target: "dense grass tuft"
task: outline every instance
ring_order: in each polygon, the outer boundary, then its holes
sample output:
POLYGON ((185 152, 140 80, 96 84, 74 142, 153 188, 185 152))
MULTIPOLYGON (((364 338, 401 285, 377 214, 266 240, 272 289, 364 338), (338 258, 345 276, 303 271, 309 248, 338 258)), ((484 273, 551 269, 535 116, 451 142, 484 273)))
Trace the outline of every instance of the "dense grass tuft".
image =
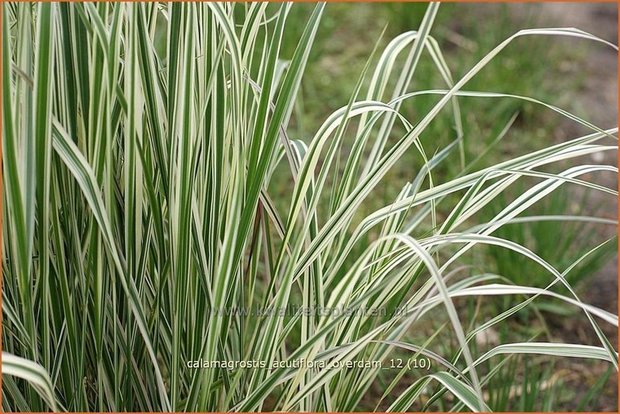
MULTIPOLYGON (((571 284, 573 270, 596 259, 617 243, 614 239, 584 247, 587 252, 557 268, 524 244, 509 240, 506 231, 534 223, 578 221, 598 226, 617 225, 614 219, 564 215, 559 202, 532 216, 531 209, 563 187, 582 187, 615 200, 618 192, 596 183, 598 175, 618 173, 613 165, 592 164, 583 156, 616 150, 617 128, 601 128, 550 103, 506 93, 466 90, 467 84, 510 45, 524 37, 568 37, 600 47, 616 47, 582 31, 569 28, 525 29, 501 42, 459 78, 454 78, 432 33, 439 4, 428 4, 418 30, 400 34, 383 47, 368 50, 368 63, 351 90, 349 102, 329 116, 310 138, 290 140, 288 130, 325 4, 316 4, 299 33, 291 60, 282 60, 287 17, 294 5, 258 3, 7 3, 3 4, 3 269, 3 411, 138 411, 351 411, 367 406, 396 411, 433 408, 486 411, 510 406, 512 387, 497 387, 496 378, 517 379, 515 362, 535 354, 550 359, 580 358, 605 361, 617 371, 617 352, 599 324, 618 325, 617 316, 582 302, 571 284), (525 101, 569 119, 590 132, 481 169, 464 149, 464 141, 479 139, 462 131, 462 119, 473 99, 525 101), (497 330, 510 331, 518 314, 547 299, 576 310, 589 325, 595 344, 562 343, 511 332, 498 343, 479 341, 497 330), (363 208, 405 153, 421 161, 396 198, 369 214, 363 208), (512 276, 469 266, 468 255, 490 247, 496 256, 531 263, 520 267, 536 274, 512 276), (421 59, 430 60, 446 85, 437 90, 413 90, 411 86, 421 59), (451 119, 442 137, 450 143, 429 153, 428 129, 439 116, 451 119), (417 119, 405 118, 400 106, 421 96, 434 97, 431 107, 417 119), (489 307, 480 313, 470 307, 498 296, 509 298, 502 308, 489 307), (269 187, 275 176, 290 183, 290 193, 273 195, 269 187), (452 176, 433 174, 449 162, 452 176)), ((524 380, 523 407, 533 407, 536 396, 526 382, 554 374, 538 367, 524 380)))

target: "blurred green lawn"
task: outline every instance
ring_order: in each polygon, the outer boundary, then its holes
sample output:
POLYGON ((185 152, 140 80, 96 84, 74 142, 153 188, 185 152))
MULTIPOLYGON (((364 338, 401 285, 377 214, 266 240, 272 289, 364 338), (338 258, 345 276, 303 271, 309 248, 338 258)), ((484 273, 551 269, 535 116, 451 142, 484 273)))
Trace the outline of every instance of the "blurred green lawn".
MULTIPOLYGON (((376 43, 379 51, 400 33, 418 28, 427 5, 423 3, 331 3, 326 9, 302 84, 301 98, 296 108, 288 132, 290 138, 308 142, 328 115, 346 104, 376 43)), ((523 37, 514 42, 466 86, 465 90, 508 93, 532 97, 571 110, 576 110, 580 90, 587 74, 583 70, 587 44, 554 37, 523 37)), ((558 133, 561 117, 534 104, 514 99, 460 98, 464 136, 465 164, 478 160, 471 168, 482 168, 548 145, 564 136, 558 133), (504 138, 497 142, 498 134, 514 119, 512 126, 504 138)), ((541 5, 484 4, 462 4, 448 3, 442 5, 430 35, 437 40, 455 80, 459 78, 500 42, 523 28, 555 26, 556 22, 541 18, 541 5)), ((400 160, 365 204, 368 213, 394 199, 405 183, 413 179, 423 162, 416 150, 411 150, 400 160)), ((549 225, 510 226, 500 235, 526 243, 529 237, 548 259, 561 264, 570 262, 590 240, 569 240, 567 248, 560 252, 542 236, 549 234, 549 225)), ((446 110, 420 138, 425 151, 430 156, 453 140, 456 132, 452 115, 446 110)), ((411 90, 447 88, 429 55, 424 53, 413 78, 411 90)), ((290 11, 291 30, 285 37, 285 58, 292 55, 312 5, 300 3, 290 11)), ((400 112, 414 125, 439 98, 435 96, 422 96, 404 102, 400 112)), ((489 254, 477 260, 496 262, 496 271, 512 272, 515 279, 525 273, 531 273, 532 267, 525 265, 526 269, 515 269, 513 254, 490 249, 489 254)), ((437 183, 463 172, 461 161, 456 151, 434 174, 437 183)), ((292 184, 285 174, 276 174, 270 191, 283 196, 274 200, 286 200, 292 184)), ((568 213, 571 208, 566 193, 561 193, 538 207, 538 215, 549 204, 568 213)), ((567 234, 576 235, 581 229, 580 225, 567 224, 567 234)), ((485 211, 489 216, 500 208, 497 203, 485 211)), ((378 57, 373 55, 371 70, 378 57)))
MULTIPOLYGON (((289 126, 288 137, 309 142, 324 120, 335 110, 346 105, 374 46, 380 51, 397 35, 418 28, 426 7, 425 3, 332 3, 327 6, 302 84, 301 96, 289 126)), ((588 73, 584 71, 588 43, 553 37, 523 37, 514 42, 466 86, 465 90, 507 93, 532 97, 555 105, 588 119, 588 114, 580 112, 579 97, 588 73)), ((477 160, 472 169, 483 168, 586 132, 578 127, 562 131, 561 117, 536 105, 513 99, 490 99, 460 98, 464 136, 465 164, 477 160), (501 131, 512 121, 511 129, 500 141, 496 140, 501 131)), ((438 42, 453 76, 456 81, 493 48, 520 29, 538 27, 557 27, 557 23, 542 15, 540 4, 449 4, 442 4, 431 34, 438 42)), ((504 226, 494 234, 529 247, 561 271, 599 241, 596 233, 581 223, 562 223, 562 242, 558 244, 558 223, 554 221, 504 226)), ((548 379, 553 362, 536 362, 525 372, 513 362, 506 367, 491 396, 495 407, 521 411, 566 407, 571 410, 576 390, 563 387, 563 397, 551 389, 543 397, 538 394, 539 385, 548 379), (518 374, 524 386, 522 397, 510 403, 507 396, 518 374)), ((472 271, 495 272, 518 284, 544 287, 550 280, 532 280, 541 269, 514 252, 492 247, 478 250, 470 259, 472 271)), ((418 153, 413 149, 403 157, 366 201, 364 215, 392 201, 406 183, 414 178, 423 162, 418 153)), ((548 331, 537 316, 537 312, 551 312, 565 318, 571 310, 558 303, 548 301, 519 316, 520 323, 508 325, 498 334, 500 342, 509 341, 511 337, 546 335, 548 331)), ((420 138, 425 151, 429 157, 452 141, 456 133, 451 112, 447 111, 434 121, 420 138)), ((582 205, 569 190, 563 189, 545 199, 529 211, 528 216, 552 211, 556 214, 575 214, 582 205)), ((587 280, 616 253, 616 243, 612 243, 570 273, 570 283, 585 289, 587 280)), ((410 90, 447 88, 426 52, 419 63, 410 90)), ((299 4, 290 13, 290 31, 285 38, 285 57, 291 57, 313 5, 299 4)), ((414 125, 439 98, 423 96, 407 101, 400 111, 414 125)), ((439 182, 462 173, 461 161, 456 151, 434 174, 434 181, 439 182)), ((276 201, 287 200, 293 185, 287 174, 275 174, 270 190, 276 201)), ((512 199, 510 192, 482 211, 476 221, 488 220, 512 199)), ((474 319, 486 311, 469 302, 464 313, 474 319)), ((511 298, 494 302, 490 299, 485 305, 505 309, 513 304, 511 298)), ((533 181, 522 180, 515 194, 533 181)), ((430 332, 434 332, 442 321, 435 321, 430 332)), ((370 67, 371 74, 377 59, 376 54, 370 67)), ((425 332, 412 333, 424 338, 425 332)), ((442 215, 442 206, 438 205, 438 214, 442 215)), ((366 95, 363 87, 360 100, 366 95)), ((445 342, 448 348, 456 345, 445 342)), ((456 198, 445 202, 450 205, 456 198)))

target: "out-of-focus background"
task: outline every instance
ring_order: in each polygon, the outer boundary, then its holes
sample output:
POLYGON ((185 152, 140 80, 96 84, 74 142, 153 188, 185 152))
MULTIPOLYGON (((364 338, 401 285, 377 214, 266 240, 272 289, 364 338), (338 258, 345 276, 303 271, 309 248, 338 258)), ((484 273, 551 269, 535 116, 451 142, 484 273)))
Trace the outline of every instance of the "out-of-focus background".
MULTIPOLYGON (((497 92, 528 96, 559 106, 603 128, 617 126, 617 54, 612 48, 581 39, 543 36, 517 39, 466 86, 466 90, 497 92)), ((422 3, 336 3, 328 5, 310 59, 302 86, 301 97, 289 128, 289 137, 308 141, 330 113, 346 104, 374 45, 378 42, 379 50, 400 33, 418 28, 427 5, 422 3)), ((458 79, 496 45, 520 29, 539 27, 575 27, 617 44, 617 5, 608 3, 486 4, 442 4, 431 34, 438 41, 454 79, 458 79)), ((473 168, 481 168, 557 142, 584 135, 588 131, 567 119, 532 103, 511 99, 462 99, 464 136, 467 162, 477 160, 473 168), (499 141, 498 136, 507 125, 511 125, 509 132, 499 141)), ((526 365, 505 370, 506 387, 499 376, 497 394, 490 398, 506 398, 505 409, 518 411, 551 409, 573 411, 586 407, 600 411, 617 411, 617 373, 604 364, 568 359, 561 361, 531 358, 520 362, 526 365)), ((586 251, 617 231, 613 226, 594 226, 578 223, 543 223, 503 227, 495 234, 527 246, 559 269, 563 269, 586 251)), ((596 344, 596 338, 586 320, 560 304, 547 303, 534 307, 533 315, 506 329, 517 329, 521 337, 545 335, 552 341, 596 344), (545 323, 535 316, 544 313, 545 323)), ((615 244, 582 264, 568 277, 584 301, 617 314, 617 253, 615 244)), ((617 200, 611 197, 566 187, 545 199, 530 214, 543 214, 551 209, 556 214, 586 214, 615 219, 617 215, 617 200)), ((516 283, 545 286, 549 280, 535 281, 539 268, 516 254, 497 248, 489 248, 471 259, 472 264, 508 277, 516 283)), ((367 204, 369 212, 394 199, 404 184, 413 178, 421 162, 418 155, 405 156, 384 180, 367 204)), ((454 136, 453 121, 449 115, 435 121, 421 139, 430 155, 447 144, 454 136)), ((445 85, 428 56, 422 58, 415 74, 412 89, 445 89, 445 85)), ((299 5, 292 10, 285 50, 291 57, 312 5, 299 5)), ((438 98, 420 97, 403 104, 402 113, 414 124, 438 98)), ((456 158, 436 172, 437 180, 457 174, 461 165, 456 158)), ((491 331, 480 343, 502 343, 511 333, 491 331)), ((609 175, 592 177, 597 182, 617 189, 616 177, 609 175)), ((291 183, 276 180, 271 190, 276 194, 289 192, 291 183)), ((616 154, 609 152, 606 159, 590 159, 594 163, 606 162, 616 164, 616 154)), ((497 203, 484 214, 491 215, 502 207, 497 203)), ((607 330, 609 337, 617 338, 616 330, 607 330)))

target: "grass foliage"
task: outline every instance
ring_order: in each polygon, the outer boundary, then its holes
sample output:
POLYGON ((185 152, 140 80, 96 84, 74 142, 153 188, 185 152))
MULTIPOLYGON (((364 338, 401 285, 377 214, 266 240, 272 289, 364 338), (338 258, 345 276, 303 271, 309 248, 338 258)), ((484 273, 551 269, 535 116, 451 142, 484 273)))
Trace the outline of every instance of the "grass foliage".
POLYGON ((3 411, 215 411, 240 410, 351 411, 374 395, 372 403, 392 411, 434 408, 483 411, 506 406, 509 391, 490 387, 504 362, 526 355, 603 360, 617 370, 617 352, 599 325, 617 326, 617 316, 584 303, 568 281, 572 270, 616 240, 593 246, 580 258, 558 269, 524 245, 499 236, 502 229, 540 221, 586 221, 602 227, 617 224, 613 220, 557 214, 526 216, 529 208, 562 187, 583 187, 614 200, 618 192, 595 183, 598 175, 618 173, 613 165, 590 164, 586 155, 616 150, 616 128, 604 129, 547 102, 533 98, 466 88, 505 48, 524 37, 541 36, 551 44, 557 36, 592 42, 594 47, 616 47, 575 28, 524 29, 500 43, 456 80, 431 33, 439 4, 428 5, 418 30, 402 33, 382 48, 368 51, 368 61, 345 106, 332 113, 308 139, 292 141, 287 133, 325 4, 316 4, 299 33, 291 60, 280 59, 292 4, 176 3, 4 3, 2 39, 3 129, 3 411), (480 138, 463 133, 461 118, 473 99, 524 101, 567 118, 588 130, 587 134, 477 170, 462 143, 480 138), (506 326, 520 310, 549 297, 577 310, 589 323, 596 344, 562 344, 527 338, 484 347, 473 344, 480 333, 506 326), (468 253, 492 246, 530 264, 537 281, 463 268, 468 253), (423 163, 395 199, 367 215, 363 207, 402 156, 414 153, 423 163), (411 90, 420 59, 430 59, 446 85, 443 89, 411 90), (188 369, 187 361, 282 361, 282 365, 263 368, 188 369), (468 301, 495 296, 513 297, 504 309, 477 319, 466 313, 468 301), (439 117, 450 117, 449 145, 430 153, 428 127, 439 117), (395 352, 431 360, 432 370, 385 370, 395 352), (407 119, 399 110, 402 104, 423 95, 436 98, 431 108, 417 119, 407 119), (294 311, 281 316, 277 311, 293 304, 306 309, 383 309, 377 315, 294 311), (273 200, 269 185, 276 174, 292 183, 290 192, 273 200), (421 342, 410 335, 432 319, 443 323, 421 342), (535 184, 519 187, 518 195, 503 203, 505 193, 527 178, 535 184), (450 162, 455 176, 438 179, 433 172, 450 162), (383 361, 383 367, 345 367, 351 361, 383 361), (228 310, 269 309, 277 312, 260 315, 228 310), (480 220, 482 210, 492 204, 496 210, 487 220, 480 220), (284 364, 302 360, 323 362, 322 366, 284 364), (385 383, 385 395, 376 394, 376 381, 385 383))

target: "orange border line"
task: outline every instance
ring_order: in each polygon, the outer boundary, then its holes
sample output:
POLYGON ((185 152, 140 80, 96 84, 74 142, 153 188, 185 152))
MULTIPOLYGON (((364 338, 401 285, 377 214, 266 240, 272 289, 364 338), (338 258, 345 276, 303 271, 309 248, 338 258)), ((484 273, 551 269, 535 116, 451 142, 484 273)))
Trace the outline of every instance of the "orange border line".
MULTIPOLYGON (((524 0, 441 0, 440 3, 494 3, 498 4, 509 3, 620 3, 620 0, 524 0)), ((41 0, 37 1, 21 0, 12 0, 11 3, 44 3, 48 2, 61 3, 84 3, 88 2, 95 3, 101 3, 105 2, 114 3, 150 3, 154 1, 142 0, 92 0, 88 1, 78 0, 41 0)), ((203 0, 199 1, 193 0, 168 0, 167 2, 177 3, 192 2, 209 2, 242 3, 246 2, 269 3, 281 3, 285 2, 300 3, 318 3, 322 1, 313 0, 253 0, 249 1, 239 0, 203 0)), ((381 3, 385 2, 394 3, 428 3, 431 1, 425 0, 321 0, 326 3, 381 3)), ((2 4, 10 1, 4 0, 0 0, 2 4)))
MULTIPOLYGON (((618 274, 617 276, 617 315, 620 315, 620 303, 618 299, 620 299, 620 283, 618 283, 620 276, 620 268, 618 268, 618 258, 620 255, 620 245, 618 245, 618 250, 616 258, 616 265, 618 274)), ((620 82, 617 83, 617 98, 616 107, 617 111, 616 126, 620 121, 620 82)), ((620 0, 617 4, 617 16, 618 20, 616 30, 617 40, 617 44, 620 44, 620 9, 620 0)), ((617 373, 617 397, 616 408, 617 412, 620 412, 620 381, 618 381, 620 377, 617 373)), ((620 74, 620 54, 617 54, 617 66, 616 78, 618 81, 620 74)), ((620 331, 617 327, 617 336, 616 349, 620 343, 620 331)), ((620 147, 619 145, 616 156, 616 167, 620 158, 620 147)), ((617 217, 620 217, 620 205, 618 202, 618 198, 616 198, 617 210, 617 217)), ((617 182, 618 190, 620 193, 620 180, 617 175, 617 182)), ((620 229, 617 225, 617 235, 620 236, 620 229)))
MULTIPOLYGON (((494 0, 448 0, 443 3, 553 3, 557 2, 576 3, 616 3, 620 10, 620 0, 547 0, 543 1, 529 0, 506 0, 502 1, 494 0)), ((352 0, 323 0, 329 3, 371 3, 394 2, 390 0, 364 0, 360 1, 352 0)), ((4 197, 0 197, 0 251, 4 256, 3 231, 3 203, 4 197)), ((5 0, 0 0, 2 4, 0 8, 0 52, 2 47, 3 35, 3 17, 5 0)), ((3 154, 2 147, 0 147, 0 194, 3 194, 3 154)), ((617 110, 617 124, 620 119, 620 81, 618 83, 616 108, 617 110)), ((3 312, 0 312, 0 368, 2 362, 2 322, 3 312)), ((620 381, 617 381, 617 389, 616 412, 620 413, 620 381)), ((620 315, 620 283, 617 285, 617 314, 620 315)), ((0 413, 2 409, 3 392, 2 387, 2 373, 0 369, 0 413)), ((619 9, 617 27, 617 44, 620 44, 620 11, 619 9)), ((399 0, 395 2, 405 2, 418 3, 428 2, 423 0, 399 0)), ((315 0, 287 0, 298 3, 315 3, 315 0)), ((0 266, 0 292, 2 292, 3 282, 2 266, 0 266)), ((74 2, 78 3, 83 1, 69 0, 58 0, 54 2, 70 3, 74 2)), ((617 57, 618 67, 617 80, 620 72, 620 53, 617 57)), ((620 343, 620 330, 617 329, 617 337, 616 348, 620 343)), ((257 0, 261 2, 282 2, 286 0, 257 0)), ((107 0, 93 0, 93 2, 122 2, 107 0)), ((189 2, 192 0, 167 0, 171 2, 189 2)), ((617 166, 620 159, 620 145, 617 152, 617 166)), ((1 75, 0 77, 0 91, 4 92, 1 75)), ((129 0, 123 2, 148 2, 143 0, 129 0)), ((620 218, 620 203, 617 202, 617 213, 620 218)), ((4 69, 2 60, 0 57, 0 73, 4 69)), ((369 412, 357 412, 354 414, 377 414, 369 412)), ((3 142, 4 135, 0 133, 0 146, 3 142)), ((570 414, 573 412, 551 412, 559 414, 570 414)), ((124 414, 142 414, 143 412, 130 412, 124 414)), ((525 412, 505 412, 509 414, 520 414, 525 412)), ((593 414, 608 414, 603 412, 589 412, 593 414)), ((14 0, 14 2, 29 2, 26 0, 14 0)), ((38 2, 53 2, 53 0, 41 0, 38 2)), ((617 234, 620 238, 620 227, 617 227, 617 234)), ((426 414, 439 414, 443 412, 429 412, 426 414)), ((2 308, 2 295, 0 295, 0 308, 2 308)), ((2 128, 2 117, 0 117, 0 131, 2 128)), ((618 280, 620 280, 620 270, 618 267, 618 280)), ((620 178, 617 183, 620 193, 620 178)), ((223 0, 227 2, 238 2, 234 0, 223 0)), ((35 414, 35 412, 24 412, 24 414, 35 414)), ((620 244, 617 252, 620 257, 620 244)), ((0 109, 2 109, 2 100, 0 100, 0 109)), ((103 414, 103 412, 92 412, 103 414)))
MULTIPOLYGON (((3 142, 4 138, 3 127, 3 116, 0 116, 0 143, 0 194, 3 194, 0 198, 0 253, 4 258, 4 246, 3 242, 4 238, 4 226, 3 219, 4 215, 3 202, 4 198, 3 187, 3 142)), ((0 410, 2 410, 3 397, 4 393, 2 385, 2 350, 3 336, 2 332, 3 322, 2 294, 0 294, 0 410)), ((0 51, 2 51, 3 37, 3 32, 4 2, 3 0, 0 9, 0 51)), ((3 64, 3 60, 0 53, 0 91, 4 94, 4 90, 2 82, 3 76, 1 76, 4 69, 3 64)), ((3 293, 3 271, 2 273, 3 266, 0 264, 0 293, 3 293)), ((1 110, 3 100, 0 100, 0 108, 1 110)), ((1 112, 4 113, 3 109, 1 112)))

